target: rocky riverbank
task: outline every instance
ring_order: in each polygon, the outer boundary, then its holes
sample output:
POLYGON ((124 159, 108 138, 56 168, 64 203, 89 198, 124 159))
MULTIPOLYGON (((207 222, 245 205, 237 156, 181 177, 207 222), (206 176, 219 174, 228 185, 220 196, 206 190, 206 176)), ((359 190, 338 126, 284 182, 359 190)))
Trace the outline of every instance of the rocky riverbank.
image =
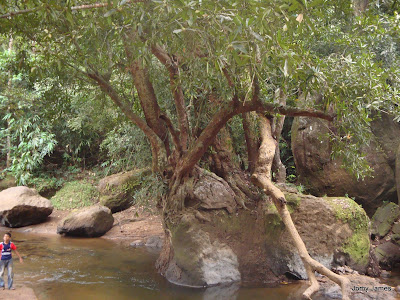
MULTIPOLYGON (((163 232, 161 218, 153 211, 134 206, 126 210, 113 214, 114 220, 113 227, 104 235, 101 238, 109 239, 124 245, 129 245, 134 242, 142 241, 144 243, 151 237, 157 236, 161 238, 163 237, 163 232)), ((61 210, 54 210, 44 223, 17 228, 11 228, 0 226, 2 231, 12 231, 28 233, 47 234, 57 234, 57 224, 71 211, 61 210)))

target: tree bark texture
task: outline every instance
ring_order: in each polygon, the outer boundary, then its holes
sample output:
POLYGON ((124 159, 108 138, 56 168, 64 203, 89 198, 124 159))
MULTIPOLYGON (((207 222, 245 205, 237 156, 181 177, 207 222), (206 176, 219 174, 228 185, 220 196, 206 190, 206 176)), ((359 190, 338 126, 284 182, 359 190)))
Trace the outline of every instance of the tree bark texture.
POLYGON ((152 84, 150 80, 148 71, 145 67, 141 66, 140 62, 136 60, 129 67, 132 78, 137 91, 139 96, 139 100, 145 116, 146 121, 149 127, 152 128, 157 135, 163 142, 168 156, 170 152, 167 130, 165 125, 160 119, 160 108, 158 104, 154 89, 152 84))
POLYGON ((183 93, 182 88, 179 82, 179 67, 177 59, 167 53, 162 47, 156 45, 152 47, 152 52, 166 68, 169 73, 171 93, 172 93, 175 102, 175 106, 178 118, 178 126, 180 133, 180 141, 182 150, 185 151, 187 150, 189 134, 189 129, 188 114, 186 109, 184 96, 183 93))
MULTIPOLYGON (((280 183, 284 183, 286 180, 286 168, 282 162, 280 152, 279 143, 285 119, 285 115, 277 115, 274 119, 273 126, 272 130, 273 136, 277 142, 276 145, 276 149, 273 162, 272 169, 276 182, 280 183)), ((278 104, 282 105, 286 105, 286 96, 281 88, 279 88, 276 93, 275 99, 278 104)))
POLYGON ((257 116, 254 112, 242 113, 242 124, 246 143, 248 158, 248 170, 250 173, 254 172, 256 161, 257 160, 259 143, 256 128, 256 124, 257 116))
POLYGON ((234 150, 232 146, 233 142, 230 134, 226 127, 223 127, 213 144, 212 158, 213 164, 211 168, 217 175, 225 179, 236 194, 235 199, 236 203, 242 208, 247 209, 246 203, 246 199, 258 200, 257 193, 256 191, 252 191, 249 178, 246 178, 245 174, 233 160, 234 150))
POLYGON ((303 294, 303 299, 311 299, 311 296, 320 288, 315 276, 314 271, 326 276, 333 281, 341 286, 343 299, 349 300, 348 291, 349 285, 350 283, 348 279, 342 276, 335 274, 320 263, 311 258, 302 239, 296 229, 286 205, 286 200, 283 192, 272 183, 271 178, 271 169, 273 158, 275 153, 276 145, 272 135, 271 124, 271 120, 264 116, 260 116, 260 130, 262 139, 255 171, 252 176, 253 182, 262 189, 267 195, 271 197, 273 202, 294 243, 305 266, 310 282, 310 286, 303 294))

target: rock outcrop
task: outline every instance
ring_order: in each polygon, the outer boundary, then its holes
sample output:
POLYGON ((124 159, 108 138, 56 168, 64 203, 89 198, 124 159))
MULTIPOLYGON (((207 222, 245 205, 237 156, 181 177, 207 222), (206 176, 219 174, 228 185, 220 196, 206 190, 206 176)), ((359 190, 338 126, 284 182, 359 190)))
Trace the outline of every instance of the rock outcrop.
POLYGON ((78 211, 73 212, 63 219, 59 224, 57 228, 57 233, 72 236, 93 237, 97 237, 101 236, 111 229, 113 225, 114 219, 110 209, 104 206, 94 205, 96 206, 90 206, 78 211))
POLYGON ((220 177, 210 172, 203 172, 200 177, 198 181, 194 185, 193 195, 196 203, 200 203, 200 207, 204 209, 217 209, 224 208, 228 210, 231 214, 236 207, 235 196, 234 192, 227 182, 220 177))
MULTIPOLYGON (((305 279, 306 275, 303 264, 291 239, 273 205, 266 205, 264 201, 260 201, 257 206, 247 210, 241 210, 235 214, 230 214, 223 209, 215 210, 201 209, 202 218, 197 217, 199 211, 193 207, 189 209, 180 218, 167 225, 170 230, 170 238, 166 239, 162 253, 167 253, 170 258, 168 265, 162 265, 162 259, 159 260, 159 268, 169 281, 177 284, 195 286, 206 286, 231 282, 239 280, 262 283, 280 281, 285 274, 305 279)), ((346 264, 361 272, 365 272, 369 262, 369 219, 363 209, 351 199, 329 197, 321 198, 286 191, 286 197, 292 212, 293 220, 312 257, 329 267, 346 264)))
POLYGON ((111 209, 112 213, 124 210, 128 208, 132 205, 134 201, 133 197, 133 193, 140 185, 142 176, 148 174, 148 169, 143 169, 139 170, 134 170, 126 172, 119 173, 108 176, 99 181, 98 190, 100 193, 100 204, 105 206, 111 209))
POLYGON ((53 206, 49 200, 39 195, 36 190, 23 186, 16 187, 11 187, 0 192, 0 216, 1 224, 10 227, 21 227, 40 223, 46 220, 46 218, 53 212, 53 206))
POLYGON ((325 195, 334 196, 348 195, 356 198, 356 200, 367 212, 371 217, 383 201, 397 201, 395 174, 396 151, 400 144, 400 124, 393 121, 390 116, 383 114, 381 119, 373 121, 371 127, 374 137, 370 145, 362 149, 366 154, 366 160, 373 169, 373 177, 367 177, 359 181, 342 167, 342 163, 339 159, 331 160, 331 147, 327 135, 331 129, 326 121, 303 117, 295 118, 292 127, 292 148, 297 171, 299 175, 299 181, 309 189, 312 194, 319 196, 325 195))
POLYGON ((372 218, 372 224, 371 233, 373 240, 373 250, 378 261, 381 267, 387 269, 392 269, 396 264, 400 263, 400 209, 398 205, 390 202, 385 204, 378 209, 372 218))
POLYGON ((181 225, 172 234, 172 242, 174 249, 174 257, 165 272, 166 278, 171 282, 180 285, 194 286, 196 287, 211 286, 226 283, 237 282, 241 280, 237 255, 233 251, 226 243, 222 243, 217 240, 211 241, 209 233, 195 226, 190 225, 195 221, 194 215, 187 215, 183 217, 181 225))

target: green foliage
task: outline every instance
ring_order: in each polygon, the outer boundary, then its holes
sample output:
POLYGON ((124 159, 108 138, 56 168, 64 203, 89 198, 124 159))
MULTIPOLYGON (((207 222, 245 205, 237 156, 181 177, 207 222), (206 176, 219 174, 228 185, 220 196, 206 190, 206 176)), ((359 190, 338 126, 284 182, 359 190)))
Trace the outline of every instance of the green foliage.
POLYGON ((143 168, 151 165, 151 153, 149 145, 142 131, 128 123, 124 123, 119 125, 114 129, 107 133, 107 134, 99 148, 105 152, 107 158, 101 165, 107 169, 107 173, 114 173, 129 169, 133 166, 136 168, 143 168))
MULTIPOLYGON (((43 101, 49 105, 50 91, 56 91, 59 98, 53 111, 65 111, 65 119, 60 114, 51 118, 66 121, 67 127, 57 122, 54 127, 59 145, 66 149, 65 158, 69 163, 80 162, 80 157, 90 157, 98 148, 102 136, 108 135, 102 147, 110 156, 105 164, 116 169, 123 168, 132 161, 131 153, 136 153, 132 148, 122 154, 122 144, 116 145, 111 142, 129 134, 120 129, 111 129, 127 120, 110 107, 100 92, 110 92, 89 79, 91 73, 100 75, 139 117, 144 115, 130 73, 131 62, 138 61, 148 69, 159 104, 163 112, 176 124, 177 116, 172 99, 169 74, 153 55, 152 46, 159 45, 165 48, 169 55, 181 63, 179 75, 175 79, 182 87, 190 116, 193 139, 217 112, 220 106, 229 102, 235 93, 241 103, 251 100, 255 78, 259 84, 262 101, 273 102, 275 92, 279 87, 287 96, 287 106, 335 112, 334 128, 329 135, 332 145, 332 157, 341 157, 347 168, 361 178, 369 172, 361 146, 368 144, 371 136, 369 125, 377 111, 390 112, 397 120, 400 116, 399 99, 399 18, 396 12, 397 3, 390 1, 374 1, 366 13, 356 17, 351 0, 329 1, 314 0, 308 1, 287 0, 271 1, 148 1, 144 2, 110 1, 108 6, 94 9, 72 10, 73 6, 83 4, 76 0, 61 5, 56 1, 37 1, 22 4, 24 8, 33 11, 0 20, 0 33, 7 35, 11 33, 21 41, 13 64, 7 65, 6 70, 23 69, 30 85, 51 77, 63 85, 50 84, 43 101), (209 105, 209 94, 217 95, 221 105, 209 105), (104 124, 101 120, 110 120, 109 126, 104 124), (316 100, 315 94, 323 95, 320 100, 316 100)), ((10 12, 22 9, 20 1, 4 1, 1 11, 10 12)), ((245 162, 243 138, 235 137, 235 148, 238 152, 240 160, 245 162)), ((234 121, 231 126, 236 135, 241 134, 239 124, 234 121)), ((143 138, 135 133, 135 145, 143 138)), ((49 109, 46 118, 52 115, 49 109)))
POLYGON ((3 80, 0 84, 0 106, 2 121, 0 124, 0 140, 4 141, 0 145, 0 154, 4 155, 8 152, 12 160, 12 163, 9 169, 16 178, 19 184, 26 184, 33 172, 41 166, 44 157, 52 152, 56 144, 55 135, 49 132, 49 125, 47 121, 42 119, 36 103, 40 100, 40 93, 36 90, 29 87, 30 85, 29 81, 24 73, 13 74, 11 70, 15 57, 15 53, 8 50, 0 52, 0 74, 3 74, 3 80), (10 143, 10 147, 6 144, 7 138, 10 143))
POLYGON ((42 195, 47 195, 47 193, 50 193, 61 188, 64 184, 65 180, 61 178, 52 177, 45 173, 40 173, 39 175, 35 174, 34 175, 36 176, 34 176, 27 181, 27 185, 32 186, 42 195))
POLYGON ((143 205, 146 207, 154 207, 155 203, 153 201, 155 200, 160 201, 162 197, 166 195, 168 185, 161 179, 161 177, 155 174, 151 174, 146 176, 142 176, 140 182, 137 184, 141 186, 133 193, 134 203, 137 205, 143 205))
POLYGON ((99 194, 96 188, 91 184, 87 182, 83 181, 73 181, 71 182, 67 182, 50 200, 56 209, 71 209, 84 207, 92 205, 98 201, 99 194))

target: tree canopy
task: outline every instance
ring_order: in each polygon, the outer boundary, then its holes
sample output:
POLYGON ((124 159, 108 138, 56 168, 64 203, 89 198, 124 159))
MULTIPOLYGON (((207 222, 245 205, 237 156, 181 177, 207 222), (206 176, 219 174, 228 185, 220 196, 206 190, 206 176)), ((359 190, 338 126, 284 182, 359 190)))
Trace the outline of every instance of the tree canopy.
POLYGON ((177 1, 162 1, 5 1, 0 7, 0 22, 5 54, 9 37, 14 39, 14 66, 4 65, 3 71, 2 91, 6 91, 8 70, 12 70, 14 76, 23 73, 34 92, 39 82, 46 80, 50 93, 42 93, 36 103, 45 103, 47 112, 49 100, 55 110, 61 111, 65 105, 65 98, 74 95, 77 109, 103 107, 107 101, 106 95, 119 107, 126 117, 142 130, 151 143, 154 167, 167 157, 172 149, 178 149, 189 170, 197 162, 221 127, 233 116, 248 111, 261 111, 268 114, 312 115, 333 120, 336 131, 330 134, 335 155, 340 155, 355 173, 361 174, 366 166, 359 149, 370 137, 369 123, 373 117, 373 112, 389 112, 399 121, 398 71, 399 18, 396 12, 396 2, 370 3, 368 9, 360 15, 353 1, 303 1, 293 0, 271 1, 177 1), (277 91, 284 92, 286 99, 286 106, 278 104, 277 91), (210 105, 210 94, 218 98, 218 105, 210 105))

